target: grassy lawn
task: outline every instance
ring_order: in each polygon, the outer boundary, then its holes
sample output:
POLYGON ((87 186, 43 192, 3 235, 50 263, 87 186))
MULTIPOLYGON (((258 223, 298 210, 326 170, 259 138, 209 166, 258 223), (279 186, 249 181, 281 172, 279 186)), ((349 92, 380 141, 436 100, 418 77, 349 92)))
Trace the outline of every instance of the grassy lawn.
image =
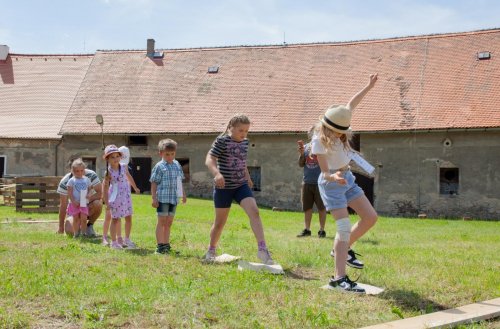
MULTIPOLYGON (((364 271, 348 269, 351 279, 360 276, 360 281, 387 288, 383 294, 376 296, 361 296, 319 289, 326 283, 333 270, 333 263, 329 255, 335 230, 333 222, 329 217, 326 239, 311 238, 299 239, 294 237, 303 227, 302 213, 261 211, 267 240, 274 257, 287 272, 282 276, 250 272, 238 272, 237 264, 205 265, 200 262, 209 240, 209 232, 213 219, 212 201, 189 198, 187 205, 180 205, 172 229, 172 247, 181 253, 177 256, 154 255, 156 217, 148 196, 134 195, 134 223, 132 238, 141 248, 135 251, 115 251, 101 246, 98 239, 76 240, 55 234, 57 223, 23 224, 15 221, 26 218, 56 220, 58 214, 17 214, 12 207, 0 206, 0 222, 13 222, 0 225, 0 328, 198 328, 202 327, 221 328, 355 328, 447 309, 500 296, 500 222, 380 218, 376 226, 356 244, 355 249, 365 263, 364 271)), ((256 243, 247 218, 238 206, 234 206, 221 239, 219 252, 242 256, 245 260, 256 261, 256 243)), ((495 328, 499 322, 488 322, 462 328, 495 328)), ((313 232, 318 230, 316 214, 313 220, 313 232)), ((102 222, 97 222, 95 231, 102 232, 102 222)))

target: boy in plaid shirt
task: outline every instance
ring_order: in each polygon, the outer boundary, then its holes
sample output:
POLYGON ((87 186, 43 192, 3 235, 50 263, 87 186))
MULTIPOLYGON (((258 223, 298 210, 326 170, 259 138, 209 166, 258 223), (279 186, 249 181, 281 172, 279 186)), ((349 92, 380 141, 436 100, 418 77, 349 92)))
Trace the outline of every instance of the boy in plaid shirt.
POLYGON ((156 229, 157 248, 155 253, 160 254, 167 254, 171 251, 170 240, 170 232, 179 198, 182 197, 182 203, 186 203, 186 197, 185 192, 182 186, 182 180, 184 176, 182 168, 178 161, 175 159, 177 144, 173 139, 164 139, 159 142, 158 146, 159 154, 162 158, 154 167, 150 178, 151 186, 152 206, 157 209, 158 222, 156 229))

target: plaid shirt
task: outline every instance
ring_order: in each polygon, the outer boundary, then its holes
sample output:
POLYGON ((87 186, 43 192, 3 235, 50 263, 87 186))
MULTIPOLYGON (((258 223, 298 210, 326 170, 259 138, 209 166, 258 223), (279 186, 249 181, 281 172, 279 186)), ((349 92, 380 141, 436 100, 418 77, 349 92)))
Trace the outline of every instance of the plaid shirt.
POLYGON ((153 183, 153 182, 157 184, 157 196, 158 202, 163 203, 168 203, 176 205, 178 203, 177 190, 177 178, 180 177, 183 179, 184 177, 183 171, 181 166, 177 160, 174 160, 173 163, 169 163, 161 159, 154 167, 150 178, 150 182, 153 183))

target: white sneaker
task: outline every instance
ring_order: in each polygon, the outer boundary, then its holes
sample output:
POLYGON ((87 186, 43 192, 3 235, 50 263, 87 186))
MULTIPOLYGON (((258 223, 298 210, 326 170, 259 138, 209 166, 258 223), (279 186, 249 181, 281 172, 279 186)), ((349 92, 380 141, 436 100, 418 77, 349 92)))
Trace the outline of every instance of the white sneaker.
POLYGON ((216 251, 214 250, 208 250, 204 256, 202 260, 205 262, 215 262, 216 255, 216 251))
POLYGON ((121 250, 123 249, 122 245, 117 242, 118 241, 113 241, 111 245, 111 248, 117 250, 121 250))
POLYGON ((127 248, 133 249, 137 248, 136 244, 129 239, 127 238, 125 238, 123 243, 123 247, 124 246, 127 248))
POLYGON ((110 246, 110 243, 107 237, 103 237, 102 239, 102 243, 101 243, 102 245, 107 247, 110 246))
POLYGON ((273 265, 275 264, 272 258, 268 249, 260 249, 258 252, 257 257, 261 260, 263 264, 269 265, 273 265))

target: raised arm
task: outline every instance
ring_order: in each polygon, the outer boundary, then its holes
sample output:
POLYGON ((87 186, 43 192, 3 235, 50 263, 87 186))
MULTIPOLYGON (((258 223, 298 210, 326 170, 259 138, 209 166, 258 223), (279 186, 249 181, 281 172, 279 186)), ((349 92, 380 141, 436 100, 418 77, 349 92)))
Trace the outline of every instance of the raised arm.
POLYGON ((369 77, 369 82, 363 89, 353 96, 349 102, 348 101, 347 107, 351 109, 352 111, 357 106, 368 92, 375 84, 378 78, 378 74, 371 74, 369 77))

